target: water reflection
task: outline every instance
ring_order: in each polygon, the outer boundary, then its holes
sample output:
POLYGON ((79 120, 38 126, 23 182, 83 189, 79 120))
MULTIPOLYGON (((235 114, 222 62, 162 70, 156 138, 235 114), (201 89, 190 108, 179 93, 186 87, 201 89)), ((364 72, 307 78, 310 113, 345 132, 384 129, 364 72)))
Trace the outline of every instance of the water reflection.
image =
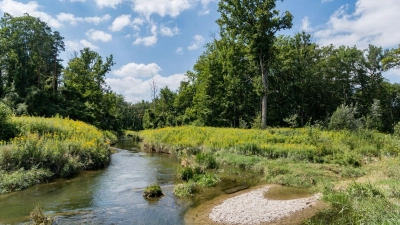
POLYGON ((44 211, 56 217, 57 224, 179 224, 183 224, 183 215, 189 203, 176 198, 172 192, 175 177, 174 173, 178 161, 172 156, 141 152, 137 149, 132 141, 126 139, 118 143, 115 147, 121 150, 112 156, 112 160, 110 165, 106 170, 85 172, 72 179, 66 180, 59 180, 52 183, 39 185, 22 191, 4 195, 0 195, 0 223, 11 224, 19 223, 27 220, 31 210, 39 203, 44 211), (158 200, 147 201, 142 195, 143 190, 146 186, 156 182, 161 185, 165 195, 158 200))

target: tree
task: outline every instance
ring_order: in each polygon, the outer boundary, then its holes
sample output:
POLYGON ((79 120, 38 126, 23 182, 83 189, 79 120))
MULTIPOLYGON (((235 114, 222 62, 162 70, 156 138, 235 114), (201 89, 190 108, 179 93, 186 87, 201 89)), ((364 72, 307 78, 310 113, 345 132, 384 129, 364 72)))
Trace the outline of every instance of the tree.
POLYGON ((248 47, 253 60, 257 64, 261 74, 263 90, 262 105, 262 128, 266 129, 267 119, 267 115, 268 93, 269 89, 268 82, 269 66, 274 53, 273 46, 275 39, 275 35, 279 30, 291 28, 293 16, 287 11, 281 15, 279 11, 275 9, 276 7, 276 0, 220 0, 218 11, 221 13, 221 17, 217 21, 220 27, 221 32, 221 36, 229 36, 248 47))
POLYGON ((393 49, 389 51, 386 51, 386 55, 382 60, 383 66, 385 70, 388 70, 394 68, 400 68, 400 44, 399 47, 397 49, 393 49))
POLYGON ((104 60, 97 52, 92 51, 88 48, 85 49, 81 50, 79 55, 69 61, 67 66, 64 70, 64 86, 63 95, 64 95, 68 105, 65 113, 72 118, 87 122, 101 128, 104 124, 102 120, 107 114, 108 110, 113 108, 107 104, 101 104, 105 101, 110 102, 108 98, 117 98, 117 96, 110 95, 111 91, 105 82, 105 76, 111 69, 114 64, 112 54, 104 60))

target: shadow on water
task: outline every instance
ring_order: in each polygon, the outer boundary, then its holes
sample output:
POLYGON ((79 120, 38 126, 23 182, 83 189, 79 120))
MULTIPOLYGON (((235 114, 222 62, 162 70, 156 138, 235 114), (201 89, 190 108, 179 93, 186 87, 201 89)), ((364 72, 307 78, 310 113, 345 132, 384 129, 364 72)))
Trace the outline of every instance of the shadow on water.
POLYGON ((22 191, 0 195, 0 224, 16 224, 29 221, 29 213, 38 204, 48 214, 55 216, 57 224, 184 224, 183 219, 184 214, 191 203, 177 198, 173 194, 173 186, 175 179, 175 169, 179 165, 177 159, 170 155, 156 154, 141 152, 137 147, 134 142, 129 139, 123 139, 113 146, 119 150, 112 156, 111 164, 107 169, 96 171, 86 171, 71 179, 61 179, 51 183, 38 185, 22 191), (163 190, 165 196, 156 200, 147 200, 141 195, 144 189, 148 184, 159 183, 163 190))

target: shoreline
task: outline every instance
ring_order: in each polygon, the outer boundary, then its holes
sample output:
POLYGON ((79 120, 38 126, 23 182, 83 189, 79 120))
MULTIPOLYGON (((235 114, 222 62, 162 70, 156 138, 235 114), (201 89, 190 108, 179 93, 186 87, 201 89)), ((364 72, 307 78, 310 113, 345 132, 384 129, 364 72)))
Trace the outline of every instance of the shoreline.
POLYGON ((320 200, 321 194, 315 194, 307 198, 299 198, 287 200, 272 200, 264 197, 264 193, 268 191, 272 187, 279 187, 279 185, 260 185, 232 194, 224 194, 204 203, 197 207, 189 210, 185 216, 185 224, 206 224, 215 225, 248 224, 267 224, 271 225, 286 224, 300 224, 320 211, 328 207, 328 205, 320 200))

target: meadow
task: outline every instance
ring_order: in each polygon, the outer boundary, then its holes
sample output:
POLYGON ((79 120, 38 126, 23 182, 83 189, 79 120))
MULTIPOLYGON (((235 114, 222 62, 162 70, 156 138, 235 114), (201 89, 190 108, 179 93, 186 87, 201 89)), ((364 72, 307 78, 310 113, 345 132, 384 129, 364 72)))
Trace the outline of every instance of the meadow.
POLYGON ((304 223, 309 224, 398 224, 400 220, 400 172, 399 165, 400 141, 398 136, 380 133, 374 130, 362 129, 355 131, 344 130, 334 131, 311 126, 297 129, 287 128, 273 128, 261 130, 185 126, 179 127, 140 131, 140 137, 143 141, 143 146, 154 151, 168 152, 176 155, 181 158, 182 168, 178 169, 177 174, 181 181, 175 188, 175 194, 185 197, 193 196, 200 189, 216 185, 226 174, 226 168, 233 167, 256 173, 261 181, 267 183, 278 184, 295 187, 307 187, 312 192, 323 192, 324 200, 330 203, 331 207, 321 212, 311 219, 304 223))
POLYGON ((101 131, 95 127, 82 122, 59 117, 48 118, 34 117, 11 117, 10 123, 14 129, 15 137, 5 141, 0 141, 0 193, 15 191, 19 190, 60 177, 64 178, 73 176, 83 170, 88 170, 102 168, 106 167, 110 161, 110 155, 109 144, 116 141, 116 137, 111 131, 101 131))

